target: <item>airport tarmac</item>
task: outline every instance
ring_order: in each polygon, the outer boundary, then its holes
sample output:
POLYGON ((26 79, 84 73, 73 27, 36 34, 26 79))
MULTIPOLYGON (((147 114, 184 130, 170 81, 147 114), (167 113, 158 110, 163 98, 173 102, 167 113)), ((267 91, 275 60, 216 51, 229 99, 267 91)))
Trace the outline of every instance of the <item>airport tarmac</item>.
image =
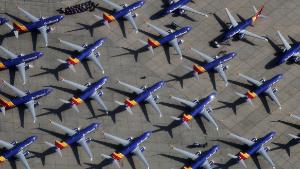
MULTIPOLYGON (((231 46, 223 46, 218 49, 209 46, 209 42, 220 34, 222 28, 216 19, 216 15, 227 24, 229 21, 224 8, 228 8, 238 21, 238 15, 246 19, 255 13, 251 10, 253 5, 260 6, 265 1, 243 0, 200 0, 190 4, 195 9, 209 13, 209 18, 188 13, 189 18, 168 16, 160 19, 149 19, 161 9, 162 0, 147 0, 145 6, 138 10, 137 25, 141 31, 137 35, 128 22, 124 22, 125 32, 122 32, 122 22, 111 23, 111 30, 104 26, 90 28, 98 22, 92 14, 103 14, 99 10, 66 16, 62 21, 54 25, 55 30, 49 34, 49 46, 44 48, 44 42, 41 36, 28 33, 20 35, 18 39, 8 33, 9 29, 3 25, 0 29, 0 33, 5 37, 1 41, 1 45, 17 54, 24 53, 29 53, 34 50, 42 51, 46 54, 34 63, 34 68, 26 71, 28 79, 27 85, 22 85, 18 71, 13 79, 7 71, 0 71, 0 77, 15 84, 19 89, 32 91, 45 87, 52 87, 56 90, 47 97, 40 99, 40 105, 36 110, 38 115, 37 122, 33 125, 31 115, 27 110, 12 109, 6 112, 6 116, 0 116, 0 138, 7 141, 21 140, 31 135, 37 135, 39 140, 28 148, 36 157, 27 159, 32 169, 53 169, 114 168, 114 165, 103 165, 101 154, 110 154, 115 151, 116 144, 102 135, 101 130, 125 138, 137 136, 145 131, 153 131, 166 128, 173 121, 169 116, 178 116, 188 110, 169 98, 170 94, 192 100, 205 97, 215 89, 218 94, 217 99, 210 105, 214 110, 212 114, 219 126, 219 132, 203 118, 197 118, 191 122, 192 129, 188 130, 183 125, 173 129, 173 138, 164 130, 156 132, 142 145, 147 148, 144 154, 152 169, 160 169, 181 168, 190 161, 175 152, 170 148, 170 144, 183 148, 192 152, 203 151, 215 144, 219 144, 222 149, 211 158, 216 164, 217 168, 230 168, 235 169, 242 168, 241 164, 230 165, 228 153, 237 154, 242 144, 230 138, 227 133, 232 132, 248 138, 261 137, 271 131, 277 131, 276 137, 266 145, 271 148, 269 155, 275 163, 277 169, 300 169, 300 145, 290 146, 290 157, 284 145, 291 140, 287 133, 299 135, 300 122, 289 117, 289 113, 300 114, 300 70, 297 64, 284 64, 274 68, 266 67, 273 58, 276 52, 270 43, 251 38, 247 38, 253 45, 240 41, 232 42, 231 46), (99 50, 101 54, 100 59, 106 74, 111 78, 103 89, 104 93, 103 99, 113 115, 109 116, 104 113, 94 101, 79 106, 80 111, 79 115, 71 109, 64 110, 63 104, 58 98, 69 99, 76 91, 57 80, 56 75, 59 63, 56 59, 64 59, 75 53, 59 43, 58 38, 78 44, 90 43, 102 37, 107 37, 108 41, 99 50), (91 162, 81 147, 63 150, 63 159, 53 153, 44 157, 44 153, 48 148, 44 141, 53 142, 66 133, 56 129, 48 123, 49 119, 62 123, 69 128, 84 127, 93 122, 101 122, 102 127, 88 137, 94 140, 89 144, 94 156, 95 161, 91 162), (234 51, 238 53, 237 57, 228 63, 229 67, 227 74, 230 80, 229 87, 225 86, 219 75, 215 74, 216 90, 207 73, 202 74, 199 81, 192 78, 182 80, 182 76, 188 72, 183 65, 190 66, 202 58, 189 51, 191 46, 213 56, 222 51, 234 51), (161 27, 166 26, 174 21, 181 26, 192 26, 193 30, 182 38, 186 41, 181 46, 184 56, 181 61, 173 48, 165 49, 161 47, 154 49, 154 56, 148 51, 139 53, 135 62, 136 51, 143 46, 138 39, 147 40, 148 34, 159 35, 145 25, 145 20, 161 27), (117 84, 117 79, 136 86, 149 86, 160 80, 168 81, 166 87, 156 93, 160 96, 159 106, 163 114, 161 119, 149 104, 133 107, 134 116, 125 111, 119 112, 114 111, 118 106, 114 101, 122 101, 130 95, 129 91, 117 84), (284 79, 276 87, 280 90, 276 93, 282 105, 282 111, 268 97, 254 100, 254 108, 245 103, 234 105, 239 98, 233 92, 246 93, 249 83, 243 79, 238 77, 237 73, 243 73, 259 80, 263 78, 268 79, 279 73, 284 74, 284 79), (208 143, 207 148, 186 148, 194 142, 208 143), (57 114, 61 114, 62 122, 57 114), (236 112, 232 111, 236 106, 236 112)), ((267 35, 275 44, 283 46, 275 30, 280 30, 285 37, 289 36, 300 41, 300 0, 269 0, 263 13, 269 17, 265 19, 260 19, 249 30, 261 35, 267 35)), ((17 5, 27 10, 36 16, 49 16, 57 14, 56 10, 67 5, 72 5, 79 1, 33 0, 0 0, 1 10, 1 16, 6 17, 12 21, 19 18, 29 21, 16 9, 17 5)), ((69 70, 62 70, 57 73, 66 79, 83 84, 96 81, 103 76, 100 70, 91 62, 75 65, 76 73, 69 70)), ((268 169, 272 167, 261 157, 247 159, 246 163, 249 169, 268 169)), ((124 158, 121 162, 122 169, 145 168, 138 159, 133 156, 133 163, 124 158)), ((1 164, 1 168, 7 169, 14 168, 24 168, 18 160, 15 165, 8 163, 1 164)), ((110 10, 109 6, 98 0, 100 10, 110 10)), ((1 90, 1 97, 7 94, 14 95, 4 86, 1 90)), ((131 3, 135 0, 125 0, 120 2, 131 3)), ((1 51, 0 58, 8 58, 1 51)))

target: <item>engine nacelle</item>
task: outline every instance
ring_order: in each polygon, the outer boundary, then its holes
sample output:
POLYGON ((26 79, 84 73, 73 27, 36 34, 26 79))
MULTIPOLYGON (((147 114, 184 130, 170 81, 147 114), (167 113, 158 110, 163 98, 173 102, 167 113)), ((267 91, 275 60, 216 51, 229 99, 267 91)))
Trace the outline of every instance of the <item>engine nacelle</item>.
POLYGON ((157 95, 155 96, 154 97, 154 101, 156 101, 156 103, 159 99, 159 96, 157 95))
POLYGON ((74 128, 73 130, 77 132, 81 129, 78 128, 74 128))
POLYGON ((214 165, 215 162, 212 160, 210 161, 209 162, 210 167, 211 166, 214 165))
POLYGON ((226 65, 221 68, 225 71, 229 69, 229 67, 230 66, 226 65))
POLYGON ((295 63, 299 62, 300 58, 300 57, 292 57, 291 60, 294 64, 295 63))
POLYGON ((267 151, 267 152, 271 150, 271 148, 267 146, 268 147, 264 147, 265 151, 267 151))
POLYGON ((87 138, 85 139, 86 143, 90 143, 92 139, 91 138, 87 138))
POLYGON ((26 63, 24 67, 25 67, 25 70, 27 70, 34 67, 33 66, 33 65, 26 63))
POLYGON ((26 158, 30 153, 29 151, 24 151, 23 154, 26 158))
POLYGON ((219 48, 220 46, 221 45, 217 42, 219 41, 213 41, 212 44, 214 47, 219 48))
POLYGON ((199 151, 194 154, 198 156, 201 155, 201 152, 199 151))
POLYGON ((39 106, 40 105, 39 101, 36 101, 35 99, 34 103, 34 107, 39 106))
POLYGON ((240 40, 244 39, 245 35, 246 34, 241 33, 239 34, 238 35, 238 39, 240 40))
POLYGON ((168 1, 170 5, 174 3, 174 0, 170 0, 168 1))
POLYGON ((82 47, 85 48, 89 45, 86 44, 83 44, 82 47))
POLYGON ((194 103, 196 104, 200 101, 198 99, 194 99, 193 102, 194 103))
POLYGON ((17 143, 17 141, 13 141, 9 144, 16 145, 17 143))
POLYGON ((174 30, 170 29, 166 31, 169 33, 174 33, 174 30))
POLYGON ((31 93, 30 90, 26 90, 25 93, 27 95, 29 95, 31 93))
POLYGON ((124 8, 128 7, 128 4, 124 3, 126 4, 122 4, 119 6, 122 6, 124 8))
POLYGON ((274 88, 272 89, 273 93, 279 92, 278 91, 278 89, 276 88, 274 88))
POLYGON ((251 141, 256 142, 257 140, 257 138, 252 138, 251 141))
POLYGON ((52 32, 53 30, 54 32, 54 28, 50 27, 48 27, 46 31, 48 33, 52 32))
POLYGON ((206 109, 208 113, 212 112, 213 111, 212 108, 208 108, 206 109))
POLYGON ((133 18, 137 17, 139 15, 137 13, 133 13, 131 14, 133 18))
POLYGON ((133 139, 133 137, 131 137, 127 138, 128 141, 132 141, 133 139))
POLYGON ((95 55, 97 58, 101 56, 100 52, 96 52, 98 53, 95 53, 95 55))
POLYGON ((101 97, 104 93, 101 91, 97 91, 97 95, 101 97))
POLYGON ((183 41, 182 39, 178 41, 179 46, 180 45, 184 43, 184 39, 183 41))
POLYGON ((182 9, 178 9, 178 13, 181 15, 183 15, 185 12, 186 11, 182 9))
POLYGON ((145 90, 147 87, 148 86, 141 86, 140 89, 145 90))
POLYGON ((91 83, 89 82, 84 85, 85 86, 87 87, 91 85, 91 83))
POLYGON ((141 148, 140 146, 140 151, 143 152, 146 150, 146 147, 142 146, 141 148))
POLYGON ((263 83, 267 80, 263 78, 259 81, 263 83))

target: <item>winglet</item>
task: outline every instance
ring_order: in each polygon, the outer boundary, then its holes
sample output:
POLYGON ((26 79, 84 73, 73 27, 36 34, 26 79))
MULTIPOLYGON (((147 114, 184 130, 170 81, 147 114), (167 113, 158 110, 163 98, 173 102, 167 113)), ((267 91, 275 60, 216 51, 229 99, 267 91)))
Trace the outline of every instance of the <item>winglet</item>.
POLYGON ((61 76, 59 76, 59 81, 63 81, 65 79, 61 76))
POLYGON ((170 145, 170 146, 173 150, 175 147, 175 146, 171 144, 170 145))
POLYGON ((48 119, 49 123, 53 124, 51 123, 54 122, 50 119, 48 119))

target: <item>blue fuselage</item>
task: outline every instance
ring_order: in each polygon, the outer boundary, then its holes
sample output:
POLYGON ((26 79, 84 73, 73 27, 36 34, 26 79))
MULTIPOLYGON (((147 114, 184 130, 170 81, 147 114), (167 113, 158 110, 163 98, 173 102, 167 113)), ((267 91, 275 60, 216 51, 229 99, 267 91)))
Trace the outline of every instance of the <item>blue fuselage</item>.
POLYGON ((296 54, 299 53, 300 49, 300 43, 293 45, 290 49, 285 51, 282 55, 279 56, 278 61, 278 65, 279 65, 285 62, 296 54))
POLYGON ((206 71, 210 71, 217 67, 218 66, 234 58, 237 54, 235 52, 231 52, 229 53, 224 55, 219 58, 218 58, 211 62, 205 64, 203 67, 206 71))
POLYGON ((73 135, 66 139, 65 141, 68 145, 72 145, 72 144, 76 143, 85 136, 97 129, 100 125, 99 123, 93 123, 91 124, 85 128, 77 131, 76 134, 73 135))
POLYGON ((167 15, 175 11, 181 7, 185 5, 191 1, 192 0, 180 0, 170 5, 163 10, 162 15, 164 15, 162 16, 167 15))
MULTIPOLYGON (((195 169, 199 169, 197 168, 201 169, 199 168, 204 166, 202 165, 213 155, 219 150, 219 146, 218 145, 214 145, 214 146, 210 148, 210 149, 206 151, 201 153, 198 158, 194 160, 195 161, 191 164, 190 168, 195 169)), ((187 166, 186 168, 188 168, 187 166)))
MULTIPOLYGON (((37 136, 32 136, 23 141, 18 143, 15 143, 13 148, 10 149, 4 152, 1 157, 4 157, 5 159, 9 159, 16 155, 25 148, 33 143, 37 140, 37 136)), ((23 155, 27 156, 25 155, 28 153, 24 152, 22 153, 27 153, 26 154, 23 155)))
POLYGON ((125 7, 121 10, 116 12, 112 15, 116 20, 123 17, 128 14, 130 14, 137 9, 141 7, 145 4, 144 0, 139 0, 141 1, 138 1, 126 7, 125 7))
POLYGON ((37 59, 43 56, 43 53, 41 52, 35 52, 27 55, 21 56, 19 56, 16 58, 5 61, 2 64, 0 61, 0 70, 4 69, 15 68, 16 68, 16 66, 22 63, 27 63, 37 59))

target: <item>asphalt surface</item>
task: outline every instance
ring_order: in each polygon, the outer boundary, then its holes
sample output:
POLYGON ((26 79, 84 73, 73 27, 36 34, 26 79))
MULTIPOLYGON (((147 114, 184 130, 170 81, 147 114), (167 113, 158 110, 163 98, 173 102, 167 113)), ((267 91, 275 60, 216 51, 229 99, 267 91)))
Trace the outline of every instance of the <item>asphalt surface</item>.
MULTIPOLYGON (((189 110, 169 98, 170 94, 192 100, 205 97, 215 89, 218 94, 217 99, 210 106, 215 110, 211 113, 221 128, 217 132, 214 127, 203 118, 197 118, 191 122, 192 129, 188 130, 183 125, 173 129, 173 138, 164 130, 156 132, 143 145, 148 149, 143 153, 153 169, 164 168, 180 168, 190 160, 171 150, 170 144, 183 148, 192 152, 203 151, 215 144, 221 145, 221 150, 210 159, 217 163, 217 168, 243 168, 238 164, 232 166, 227 153, 237 154, 243 148, 241 143, 228 137, 228 133, 232 132, 248 138, 261 137, 271 131, 277 131, 277 136, 266 145, 272 149, 269 154, 278 169, 299 169, 300 163, 300 146, 292 143, 288 133, 299 134, 300 122, 290 118, 289 113, 299 114, 300 86, 300 72, 299 65, 294 64, 290 65, 284 64, 270 69, 270 61, 275 58, 276 51, 270 43, 251 38, 247 38, 253 45, 240 41, 232 42, 231 46, 223 46, 218 49, 210 47, 208 42, 218 36, 222 28, 216 17, 228 24, 229 20, 225 13, 226 6, 238 21, 237 15, 247 18, 253 14, 252 5, 260 6, 264 1, 242 0, 203 0, 189 4, 192 8, 209 13, 209 18, 188 13, 189 18, 168 16, 163 18, 152 20, 163 4, 161 0, 148 0, 143 8, 136 11, 139 15, 136 21, 141 31, 137 35, 128 22, 124 21, 125 33, 122 24, 115 22, 111 24, 111 31, 104 26, 98 26, 93 14, 101 14, 101 11, 87 12, 66 17, 61 22, 54 25, 55 29, 49 36, 49 47, 45 48, 41 35, 37 35, 36 41, 30 32, 23 34, 17 39, 10 34, 7 27, 1 26, 0 32, 3 37, 0 44, 17 54, 23 53, 27 54, 34 50, 43 51, 46 55, 33 63, 35 68, 27 70, 28 84, 22 85, 18 71, 15 78, 11 77, 8 71, 1 71, 0 77, 15 84, 19 89, 32 91, 49 86, 55 89, 53 93, 40 100, 41 105, 36 108, 38 116, 36 124, 32 123, 31 115, 27 110, 23 111, 16 108, 8 111, 5 117, 0 116, 0 138, 7 141, 22 140, 31 135, 37 135, 39 140, 28 148, 32 153, 33 158, 27 159, 32 169, 46 168, 51 169, 114 168, 114 165, 105 165, 100 154, 111 154, 118 145, 101 135, 101 130, 125 138, 137 136, 145 131, 154 131, 165 128, 174 121, 168 116, 177 116, 189 110), (78 106, 81 112, 77 114, 71 109, 65 109, 59 98, 68 99, 77 91, 56 80, 57 67, 61 64, 55 59, 64 59, 75 53, 59 43, 58 38, 80 44, 90 43, 102 37, 107 37, 108 41, 99 50, 102 55, 100 59, 110 80, 105 86, 103 99, 111 112, 112 116, 107 116, 94 101, 78 106), (63 159, 56 154, 45 155, 48 148, 44 141, 53 142, 65 134, 49 124, 48 119, 59 122, 70 128, 84 127, 93 122, 101 122, 102 127, 94 133, 87 136, 94 139, 89 145, 94 155, 94 161, 90 162, 82 148, 63 150, 63 159), (183 38, 185 42, 181 47, 185 58, 181 61, 173 48, 156 48, 154 57, 149 51, 139 53, 135 62, 136 51, 143 46, 137 39, 147 40, 148 33, 155 35, 159 35, 145 25, 145 20, 161 27, 166 26, 174 21, 181 26, 192 26, 193 30, 183 38), (182 78, 187 72, 183 65, 191 66, 193 62, 200 63, 201 58, 190 51, 191 46, 213 56, 222 51, 236 51, 239 55, 227 64, 231 65, 227 73, 230 83, 227 88, 216 73, 215 75, 216 89, 207 73, 202 74, 199 81, 192 78, 182 78), (163 118, 159 117, 149 104, 133 107, 134 115, 130 115, 125 111, 114 111, 118 106, 113 100, 122 101, 130 95, 129 91, 116 83, 117 79, 136 86, 149 86, 160 80, 168 81, 167 86, 156 93, 161 97, 159 106, 163 113, 163 118), (284 74, 284 80, 279 82, 276 86, 279 90, 276 94, 282 104, 282 110, 268 97, 254 100, 254 107, 240 102, 234 92, 246 92, 250 84, 242 78, 238 77, 236 73, 242 73, 258 79, 270 78, 279 73, 284 74), (188 148, 193 142, 208 143, 207 148, 188 148), (59 116, 61 112, 61 122, 59 116)), ((250 27, 249 30, 268 37, 277 45, 283 47, 275 30, 280 30, 285 37, 289 36, 300 41, 300 14, 299 10, 300 0, 269 0, 263 13, 268 16, 268 20, 259 19, 254 27, 250 27)), ((75 4, 74 1, 37 0, 15 1, 8 1, 0 0, 2 16, 14 20, 18 18, 28 21, 15 7, 19 5, 36 16, 49 16, 57 14, 56 10, 67 5, 75 4)), ((92 62, 83 62, 88 64, 88 69, 81 64, 76 65, 76 74, 70 70, 57 71, 59 75, 65 78, 82 84, 95 81, 104 76, 92 62)), ((251 158, 246 161, 247 166, 252 169, 261 168, 266 169, 272 167, 259 155, 257 158, 251 158)), ((144 168, 137 158, 133 156, 133 163, 125 159, 120 162, 123 169, 144 168)), ((109 10, 113 8, 99 1, 94 1, 99 3, 99 10, 109 10)), ((1 91, 1 97, 14 94, 5 86, 1 91)), ((1 168, 15 168, 14 164, 4 163, 1 168)), ((15 167, 24 168, 18 160, 15 167)), ((7 57, 1 51, 1 59, 7 57)), ((127 0, 129 5, 134 0, 127 0)))

